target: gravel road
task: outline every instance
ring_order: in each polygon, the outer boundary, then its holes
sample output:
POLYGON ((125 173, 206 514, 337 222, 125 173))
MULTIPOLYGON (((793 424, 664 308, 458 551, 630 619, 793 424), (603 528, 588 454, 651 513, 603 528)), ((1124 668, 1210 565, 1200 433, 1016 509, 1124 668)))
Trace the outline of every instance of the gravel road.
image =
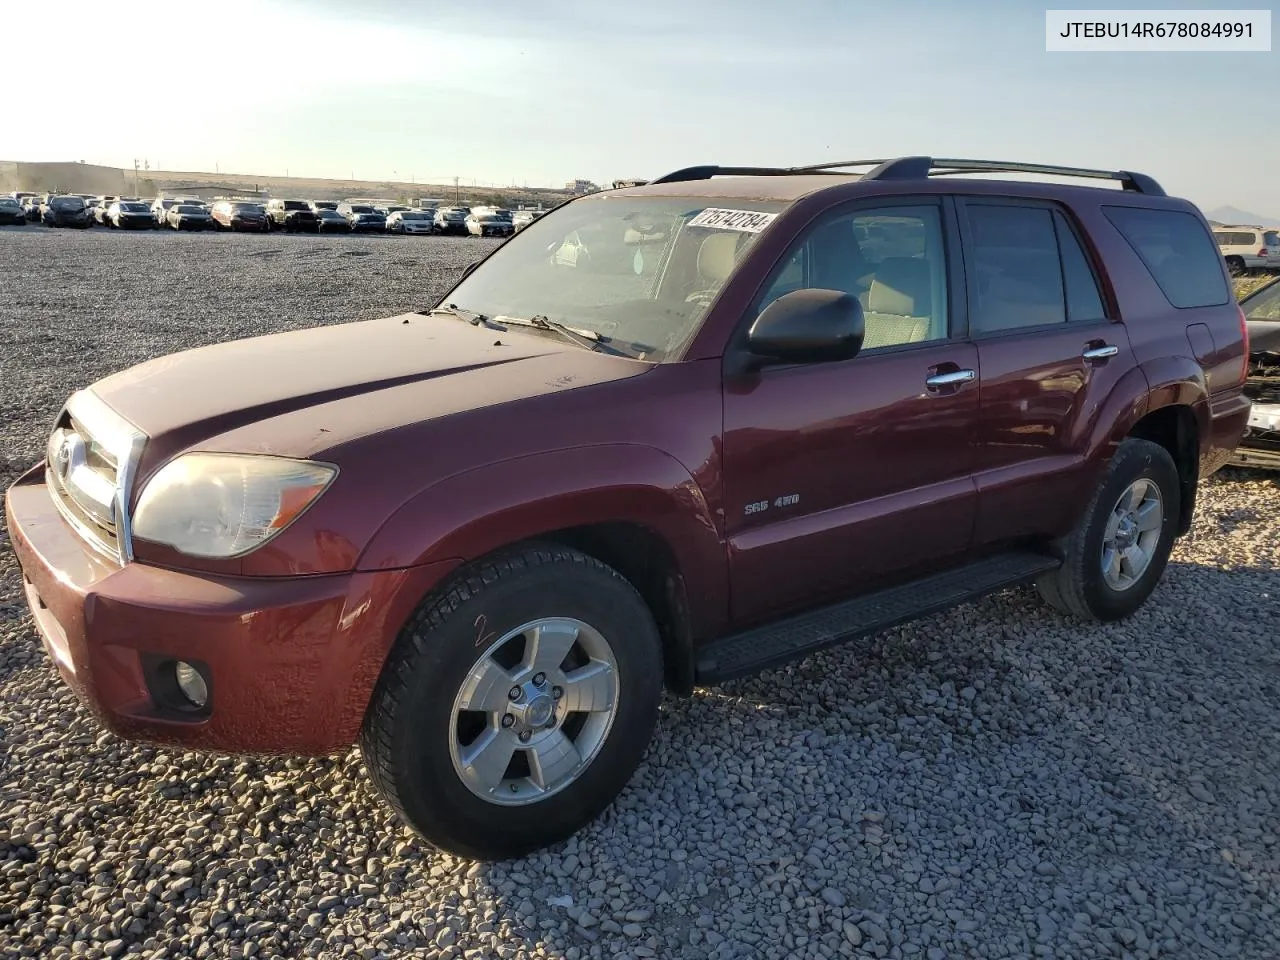
MULTIPOLYGON (((481 866, 424 850, 379 804, 355 754, 327 761, 242 760, 132 746, 104 733, 54 676, 22 603, 14 557, 0 541, 0 957, 673 957, 846 957, 1273 958, 1280 955, 1280 562, 1280 479, 1230 470, 1202 486, 1199 518, 1151 603, 1129 623, 1087 628, 1058 616, 1018 590, 744 682, 665 704, 654 745, 632 785, 602 820, 566 845, 519 862, 481 866)), ((483 245, 463 239, 128 234, 0 228, 0 480, 7 482, 40 456, 49 423, 68 392, 124 365, 199 343, 422 307, 483 245)))

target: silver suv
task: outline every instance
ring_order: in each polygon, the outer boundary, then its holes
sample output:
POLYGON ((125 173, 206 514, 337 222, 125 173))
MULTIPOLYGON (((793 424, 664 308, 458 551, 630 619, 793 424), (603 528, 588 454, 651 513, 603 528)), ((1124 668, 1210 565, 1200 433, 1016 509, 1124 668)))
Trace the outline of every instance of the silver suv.
POLYGON ((1252 269, 1280 270, 1280 229, 1245 225, 1224 225, 1213 227, 1214 237, 1232 274, 1240 275, 1252 269))

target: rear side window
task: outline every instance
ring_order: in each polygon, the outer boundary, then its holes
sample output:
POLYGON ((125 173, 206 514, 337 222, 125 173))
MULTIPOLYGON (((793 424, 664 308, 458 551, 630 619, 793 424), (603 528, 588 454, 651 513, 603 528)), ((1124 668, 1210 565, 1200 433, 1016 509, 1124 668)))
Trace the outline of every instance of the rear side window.
POLYGON ((1265 245, 1270 246, 1275 246, 1280 245, 1280 233, 1273 231, 1268 231, 1264 233, 1263 238, 1265 245))
POLYGON ((1255 235, 1250 232, 1234 232, 1218 231, 1213 234, 1215 239, 1219 247, 1252 245, 1255 241, 1255 235))
POLYGON ((970 283, 973 300, 971 327, 973 333, 981 334, 1063 323, 1067 320, 1066 298, 1053 211, 1046 208, 969 202, 965 206, 969 230, 969 257, 972 273, 970 283))
POLYGON ((1104 213, 1136 252, 1170 303, 1178 309, 1223 305, 1229 301, 1230 296, 1220 254, 1203 223, 1192 214, 1180 211, 1106 205, 1102 207, 1104 213))
POLYGON ((1069 322, 1086 322, 1106 319, 1106 314, 1095 275, 1075 233, 1061 213, 1055 212, 1053 216, 1060 251, 1066 296, 1067 317, 1069 322))

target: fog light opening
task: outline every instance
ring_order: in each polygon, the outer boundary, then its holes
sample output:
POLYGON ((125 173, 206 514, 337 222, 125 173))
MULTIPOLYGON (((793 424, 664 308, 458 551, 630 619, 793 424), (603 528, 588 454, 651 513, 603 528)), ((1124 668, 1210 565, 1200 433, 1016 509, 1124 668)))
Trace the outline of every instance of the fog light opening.
POLYGON ((202 709, 208 704, 208 685, 199 670, 190 664, 183 661, 175 661, 174 666, 174 677, 180 692, 196 709, 202 709))

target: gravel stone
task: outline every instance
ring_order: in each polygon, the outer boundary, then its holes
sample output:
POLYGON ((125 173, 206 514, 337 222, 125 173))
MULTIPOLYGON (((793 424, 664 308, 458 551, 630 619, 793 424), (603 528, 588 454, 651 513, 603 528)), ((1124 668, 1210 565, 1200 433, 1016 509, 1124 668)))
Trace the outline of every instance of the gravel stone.
MULTIPOLYGON (((129 744, 106 732, 59 680, 35 634, 5 531, 0 538, 0 957, 339 957, 670 958, 983 957, 1270 959, 1280 955, 1280 742, 1268 733, 1280 723, 1280 477, 1227 469, 1199 485, 1196 521, 1150 603, 1128 622, 1088 626, 1050 612, 1030 590, 1014 590, 664 707, 655 739, 634 781, 599 821, 563 845, 514 863, 475 864, 434 853, 401 826, 368 786, 358 754, 311 760, 224 757, 129 744)), ((0 227, 0 483, 8 484, 41 457, 48 427, 68 393, 122 367, 177 350, 241 337, 422 309, 493 242, 450 238, 193 235, 0 227)))

